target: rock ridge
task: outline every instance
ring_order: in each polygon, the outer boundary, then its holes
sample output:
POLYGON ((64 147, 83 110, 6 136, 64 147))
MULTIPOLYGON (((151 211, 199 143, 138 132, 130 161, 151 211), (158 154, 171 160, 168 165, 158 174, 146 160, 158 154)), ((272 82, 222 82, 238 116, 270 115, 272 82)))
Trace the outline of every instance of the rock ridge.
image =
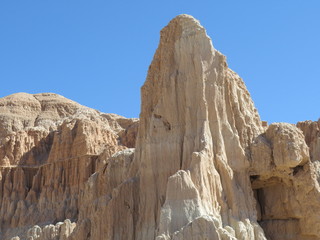
POLYGON ((72 228, 60 228, 60 225, 49 225, 67 221, 67 226, 71 226, 68 222, 77 220, 79 208, 79 194, 90 176, 104 166, 107 159, 116 152, 127 147, 123 144, 122 137, 132 144, 136 128, 132 128, 129 136, 126 129, 137 124, 137 119, 127 119, 114 114, 104 114, 79 104, 56 94, 49 93, 39 94, 18 93, 0 99, 0 144, 0 239, 9 239, 15 235, 23 238, 31 238, 31 234, 35 240, 43 232, 47 240, 49 235, 54 239, 66 239, 65 229, 74 229, 76 223, 72 223, 72 228), (35 229, 28 232, 28 228, 35 229), (31 227, 36 224, 40 226, 31 227))

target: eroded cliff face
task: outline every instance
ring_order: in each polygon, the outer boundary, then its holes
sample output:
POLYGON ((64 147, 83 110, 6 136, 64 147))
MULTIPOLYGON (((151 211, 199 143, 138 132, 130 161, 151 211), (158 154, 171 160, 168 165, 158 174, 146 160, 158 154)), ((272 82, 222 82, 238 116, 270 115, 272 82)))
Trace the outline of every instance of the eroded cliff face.
POLYGON ((103 162, 114 153, 127 147, 121 141, 124 136, 130 141, 125 132, 127 127, 136 124, 137 120, 124 118, 113 114, 102 114, 97 111, 83 106, 56 94, 32 94, 19 93, 0 99, 0 116, 1 122, 0 137, 1 141, 0 150, 0 228, 2 239, 9 239, 16 234, 22 238, 40 236, 41 228, 48 224, 59 224, 54 227, 48 226, 45 231, 51 231, 53 236, 65 236, 68 229, 73 229, 76 223, 69 224, 70 220, 77 221, 79 209, 79 196, 85 183, 91 175, 107 163, 103 162), (100 159, 99 155, 103 155, 106 159, 100 159), (35 226, 29 231, 32 226, 37 224, 42 227, 35 226), (70 219, 65 223, 58 223, 70 219))
POLYGON ((295 239, 299 240, 320 239, 320 189, 318 181, 320 174, 320 127, 319 122, 300 122, 297 126, 278 122, 268 126, 261 121, 242 79, 227 66, 226 58, 214 48, 203 27, 191 16, 179 15, 162 30, 160 42, 149 69, 147 79, 141 91, 142 101, 140 120, 128 119, 112 114, 103 114, 54 94, 15 94, 0 100, 0 177, 0 226, 2 239, 127 239, 146 240, 219 239, 278 240, 295 239))

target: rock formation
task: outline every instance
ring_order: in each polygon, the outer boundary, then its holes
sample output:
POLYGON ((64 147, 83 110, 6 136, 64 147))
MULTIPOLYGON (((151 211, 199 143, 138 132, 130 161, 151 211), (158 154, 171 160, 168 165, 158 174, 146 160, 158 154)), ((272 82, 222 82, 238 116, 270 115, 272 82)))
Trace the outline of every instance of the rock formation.
MULTIPOLYGON (((102 114, 95 110, 88 108, 55 94, 32 94, 19 93, 0 99, 0 142, 0 228, 2 239, 8 239, 15 235, 26 237, 30 233, 26 230, 36 224, 43 227, 48 224, 55 224, 70 219, 74 221, 78 218, 79 204, 79 194, 90 176, 106 164, 98 157, 103 155, 106 159, 116 152, 126 148, 122 142, 122 138, 132 141, 126 134, 126 127, 136 124, 137 120, 124 118, 113 114, 102 114), (122 137, 118 137, 120 132, 122 137)), ((52 229, 51 225, 45 230, 52 229)), ((31 229, 40 229, 38 226, 31 229)))
POLYGON ((141 90, 142 100, 140 119, 127 119, 114 114, 104 114, 54 94, 16 94, 0 99, 0 239, 69 239, 74 240, 83 239, 182 240, 195 239, 298 240, 309 240, 320 239, 320 189, 318 180, 320 176, 320 122, 301 122, 296 125, 276 122, 268 126, 261 120, 242 79, 227 66, 226 58, 214 48, 203 27, 190 15, 178 15, 162 30, 160 42, 149 69, 147 79, 141 90))

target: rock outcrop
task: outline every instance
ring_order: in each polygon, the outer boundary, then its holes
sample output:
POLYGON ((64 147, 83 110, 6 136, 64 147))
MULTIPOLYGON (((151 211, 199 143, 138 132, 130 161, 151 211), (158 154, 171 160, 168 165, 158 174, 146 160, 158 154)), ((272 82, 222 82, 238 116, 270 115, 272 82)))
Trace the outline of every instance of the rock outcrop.
POLYGON ((182 236, 192 239, 192 235, 181 233, 191 231, 192 225, 186 225, 200 218, 206 218, 206 223, 218 238, 254 239, 264 234, 257 222, 255 204, 247 171, 250 165, 248 148, 253 139, 262 132, 260 119, 242 80, 227 67, 226 58, 219 52, 213 48, 210 38, 206 34, 205 30, 193 17, 182 15, 173 20, 162 30, 160 43, 149 70, 146 82, 142 88, 142 108, 140 118, 140 125, 135 154, 135 158, 139 165, 140 192, 140 200, 137 239, 170 239, 173 235, 182 236), (176 188, 181 185, 179 197, 174 205, 171 191, 176 188), (235 230, 229 232, 230 227, 235 230))
POLYGON ((215 50, 204 28, 190 15, 178 15, 162 30, 160 42, 149 69, 147 79, 141 90, 142 100, 140 119, 128 119, 112 114, 104 114, 53 94, 16 94, 0 99, 0 239, 95 239, 170 240, 206 239, 287 240, 291 239, 308 240, 320 239, 320 188, 319 184, 320 174, 320 122, 302 122, 295 125, 283 123, 274 123, 268 126, 261 120, 242 79, 228 67, 225 56, 215 50))
POLYGON ((317 214, 320 210, 319 206, 320 198, 320 190, 317 178, 318 172, 317 165, 310 161, 309 154, 309 149, 304 139, 303 132, 293 125, 284 123, 276 123, 270 125, 265 133, 257 137, 251 146, 252 156, 252 162, 250 171, 253 189, 257 200, 258 218, 260 224, 264 230, 268 239, 319 239, 320 235, 319 231, 320 223, 317 214))
POLYGON ((310 150, 310 160, 314 163, 320 162, 320 119, 316 122, 308 121, 302 122, 298 122, 297 127, 301 129, 302 130, 305 137, 305 140, 310 150))
MULTIPOLYGON (((99 156, 102 155, 107 159, 117 152, 127 147, 122 144, 119 134, 124 138, 134 141, 131 137, 126 136, 126 128, 138 123, 135 119, 127 119, 114 114, 102 114, 97 111, 83 106, 56 94, 32 94, 19 93, 0 99, 0 117, 1 121, 0 138, 1 143, 0 148, 0 230, 4 239, 17 235, 23 238, 28 236, 27 229, 35 224, 40 225, 31 229, 39 229, 49 223, 54 224, 70 219, 74 221, 78 219, 79 205, 79 196, 85 184, 91 175, 106 164, 99 156)), ((55 232, 60 236, 65 236, 62 230, 53 230, 49 230, 55 232)), ((136 133, 131 129, 131 135, 136 133)), ((47 227, 42 231, 49 231, 47 227)))

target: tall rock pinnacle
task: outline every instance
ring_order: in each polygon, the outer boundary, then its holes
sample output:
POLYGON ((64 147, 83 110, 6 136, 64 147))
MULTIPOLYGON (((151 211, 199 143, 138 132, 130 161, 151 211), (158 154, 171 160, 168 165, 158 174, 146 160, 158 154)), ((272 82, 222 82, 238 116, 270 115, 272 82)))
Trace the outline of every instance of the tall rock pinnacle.
POLYGON ((186 224, 193 221, 205 222, 217 236, 232 235, 223 227, 227 225, 235 229, 236 235, 245 239, 254 239, 262 232, 256 221, 255 207, 249 177, 246 173, 249 166, 247 151, 249 144, 262 130, 260 119, 242 80, 228 68, 225 57, 212 46, 211 40, 197 20, 188 15, 179 15, 168 24, 161 32, 161 39, 148 73, 147 79, 142 89, 142 105, 139 134, 137 141, 135 158, 140 164, 140 221, 142 228, 138 239, 153 239, 157 234, 159 239, 166 239, 173 234, 177 235, 175 239, 187 239, 193 225, 186 224))
POLYGON ((320 239, 320 163, 320 122, 303 121, 296 126, 284 123, 262 124, 249 94, 241 78, 228 68, 225 57, 214 48, 204 28, 190 15, 178 15, 162 30, 160 42, 149 69, 147 79, 141 90, 142 98, 140 122, 136 119, 127 119, 114 114, 104 114, 54 94, 16 94, 0 99, 0 184, 0 240, 34 239, 85 240, 154 240, 311 240, 320 239))

